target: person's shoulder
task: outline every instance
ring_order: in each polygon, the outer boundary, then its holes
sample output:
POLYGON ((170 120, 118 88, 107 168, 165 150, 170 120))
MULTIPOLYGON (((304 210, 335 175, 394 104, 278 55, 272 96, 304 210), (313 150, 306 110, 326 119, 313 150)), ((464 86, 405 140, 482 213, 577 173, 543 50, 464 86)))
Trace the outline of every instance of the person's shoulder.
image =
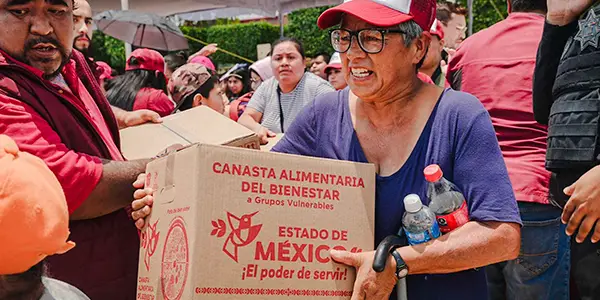
POLYGON ((449 88, 444 91, 438 107, 438 114, 461 123, 468 123, 482 114, 487 114, 487 112, 480 100, 471 94, 465 92, 457 91, 449 88))
POLYGON ((305 78, 306 83, 313 86, 325 85, 329 85, 329 82, 318 76, 310 72, 306 72, 304 76, 305 78))
POLYGON ((67 283, 54 279, 46 277, 42 277, 42 281, 45 288, 45 292, 42 296, 40 300, 68 299, 77 300, 90 300, 85 294, 75 287, 67 283))
POLYGON ((344 88, 346 89, 326 93, 316 96, 314 100, 311 104, 312 108, 316 114, 324 114, 333 113, 342 110, 345 106, 344 100, 348 102, 349 88, 344 88))

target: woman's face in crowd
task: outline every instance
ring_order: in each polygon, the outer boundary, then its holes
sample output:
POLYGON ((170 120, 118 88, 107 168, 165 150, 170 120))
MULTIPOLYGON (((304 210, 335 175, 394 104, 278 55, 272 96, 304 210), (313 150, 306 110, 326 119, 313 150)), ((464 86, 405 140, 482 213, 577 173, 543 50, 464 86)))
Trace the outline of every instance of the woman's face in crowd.
POLYGON ((199 94, 195 96, 194 100, 193 107, 198 107, 196 106, 204 105, 208 107, 221 114, 224 114, 225 108, 223 98, 223 91, 219 84, 215 84, 214 88, 210 91, 208 99, 199 94))
MULTIPOLYGON (((385 101, 392 98, 401 90, 409 88, 416 76, 416 65, 426 53, 429 40, 425 35, 413 42, 409 47, 405 47, 403 36, 398 33, 387 33, 385 37, 384 46, 381 52, 376 54, 369 54, 363 51, 359 46, 356 39, 352 39, 351 48, 345 53, 341 54, 342 65, 346 80, 353 93, 364 101, 369 102, 385 101)), ((342 28, 351 31, 357 31, 364 29, 377 27, 353 16, 348 15, 343 19, 342 28)))
POLYGON ((234 94, 238 95, 242 92, 243 88, 243 84, 241 80, 239 78, 232 76, 230 77, 229 77, 227 81, 227 85, 230 91, 234 94))
POLYGON ((343 74, 341 69, 330 69, 328 73, 328 80, 333 87, 337 90, 339 90, 344 89, 347 85, 343 74))
POLYGON ((255 71, 251 71, 250 73, 251 79, 251 89, 255 91, 256 91, 263 81, 262 79, 255 71))
POLYGON ((319 56, 315 58, 314 58, 311 63, 310 72, 316 75, 325 79, 326 79, 327 75, 325 73, 325 69, 327 66, 328 62, 326 62, 324 57, 323 56, 319 56))
POLYGON ((276 78, 280 83, 288 85, 295 85, 300 81, 304 73, 305 68, 304 65, 304 60, 293 42, 284 42, 279 44, 273 49, 272 62, 273 74, 274 72, 276 78))

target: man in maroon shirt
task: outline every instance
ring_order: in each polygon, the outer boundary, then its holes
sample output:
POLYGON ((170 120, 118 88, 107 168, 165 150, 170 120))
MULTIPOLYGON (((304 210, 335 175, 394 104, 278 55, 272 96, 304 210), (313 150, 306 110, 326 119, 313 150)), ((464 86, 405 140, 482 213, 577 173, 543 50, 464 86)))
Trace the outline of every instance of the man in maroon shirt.
POLYGON ((65 193, 71 220, 70 226, 71 238, 77 244, 77 248, 62 256, 49 258, 47 262, 50 274, 81 289, 93 299, 134 299, 135 295, 139 246, 138 234, 125 209, 130 206, 133 190, 132 182, 145 170, 146 160, 125 162, 119 150, 119 128, 137 124, 150 120, 158 121, 158 115, 147 111, 126 112, 119 110, 112 111, 82 54, 73 50, 73 0, 0 0, 0 134, 6 134, 15 140, 21 150, 42 158, 57 177, 65 193))
POLYGON ((509 14, 507 19, 465 40, 449 64, 448 79, 454 89, 469 92, 481 100, 491 116, 519 206, 523 224, 520 256, 515 260, 487 267, 490 299, 569 299, 569 239, 564 232, 565 227, 560 221, 561 210, 549 203, 550 173, 545 170, 545 162, 547 127, 536 122, 533 114, 532 99, 532 80, 538 45, 541 38, 546 10, 546 0, 508 0, 509 14))

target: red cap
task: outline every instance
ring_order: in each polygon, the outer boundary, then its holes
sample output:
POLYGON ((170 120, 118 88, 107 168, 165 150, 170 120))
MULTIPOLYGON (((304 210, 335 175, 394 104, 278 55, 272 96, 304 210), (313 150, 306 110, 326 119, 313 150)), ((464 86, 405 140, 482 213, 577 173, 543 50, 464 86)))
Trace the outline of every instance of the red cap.
POLYGON ((135 70, 145 70, 158 72, 163 73, 165 64, 163 56, 158 52, 154 50, 148 49, 137 49, 132 52, 126 63, 126 71, 135 70), (131 60, 135 57, 135 63, 131 60))
POLYGON ((335 7, 326 10, 319 18, 317 24, 322 29, 329 28, 339 24, 343 15, 348 14, 352 15, 366 22, 379 27, 390 27, 412 20, 418 24, 424 31, 429 31, 436 15, 436 0, 355 0, 347 1, 335 7))
POLYGON ((440 40, 443 40, 444 38, 444 33, 443 28, 441 22, 436 19, 433 23, 429 31, 430 33, 430 34, 438 36, 440 40))
POLYGON ((443 173, 440 167, 436 164, 432 164, 425 168, 424 171, 425 179, 429 182, 435 182, 439 181, 443 176, 443 173))

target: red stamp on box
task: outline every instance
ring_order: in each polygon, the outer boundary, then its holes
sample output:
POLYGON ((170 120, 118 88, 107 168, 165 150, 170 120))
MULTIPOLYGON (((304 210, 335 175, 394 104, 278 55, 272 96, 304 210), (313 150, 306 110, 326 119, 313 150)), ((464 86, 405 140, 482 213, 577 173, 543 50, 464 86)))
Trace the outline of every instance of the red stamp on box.
POLYGON ((188 275, 189 267, 189 250, 188 239, 184 221, 181 217, 176 217, 171 223, 165 240, 165 244, 163 252, 161 270, 161 285, 164 298, 168 300, 177 300, 181 299, 185 286, 188 275))

